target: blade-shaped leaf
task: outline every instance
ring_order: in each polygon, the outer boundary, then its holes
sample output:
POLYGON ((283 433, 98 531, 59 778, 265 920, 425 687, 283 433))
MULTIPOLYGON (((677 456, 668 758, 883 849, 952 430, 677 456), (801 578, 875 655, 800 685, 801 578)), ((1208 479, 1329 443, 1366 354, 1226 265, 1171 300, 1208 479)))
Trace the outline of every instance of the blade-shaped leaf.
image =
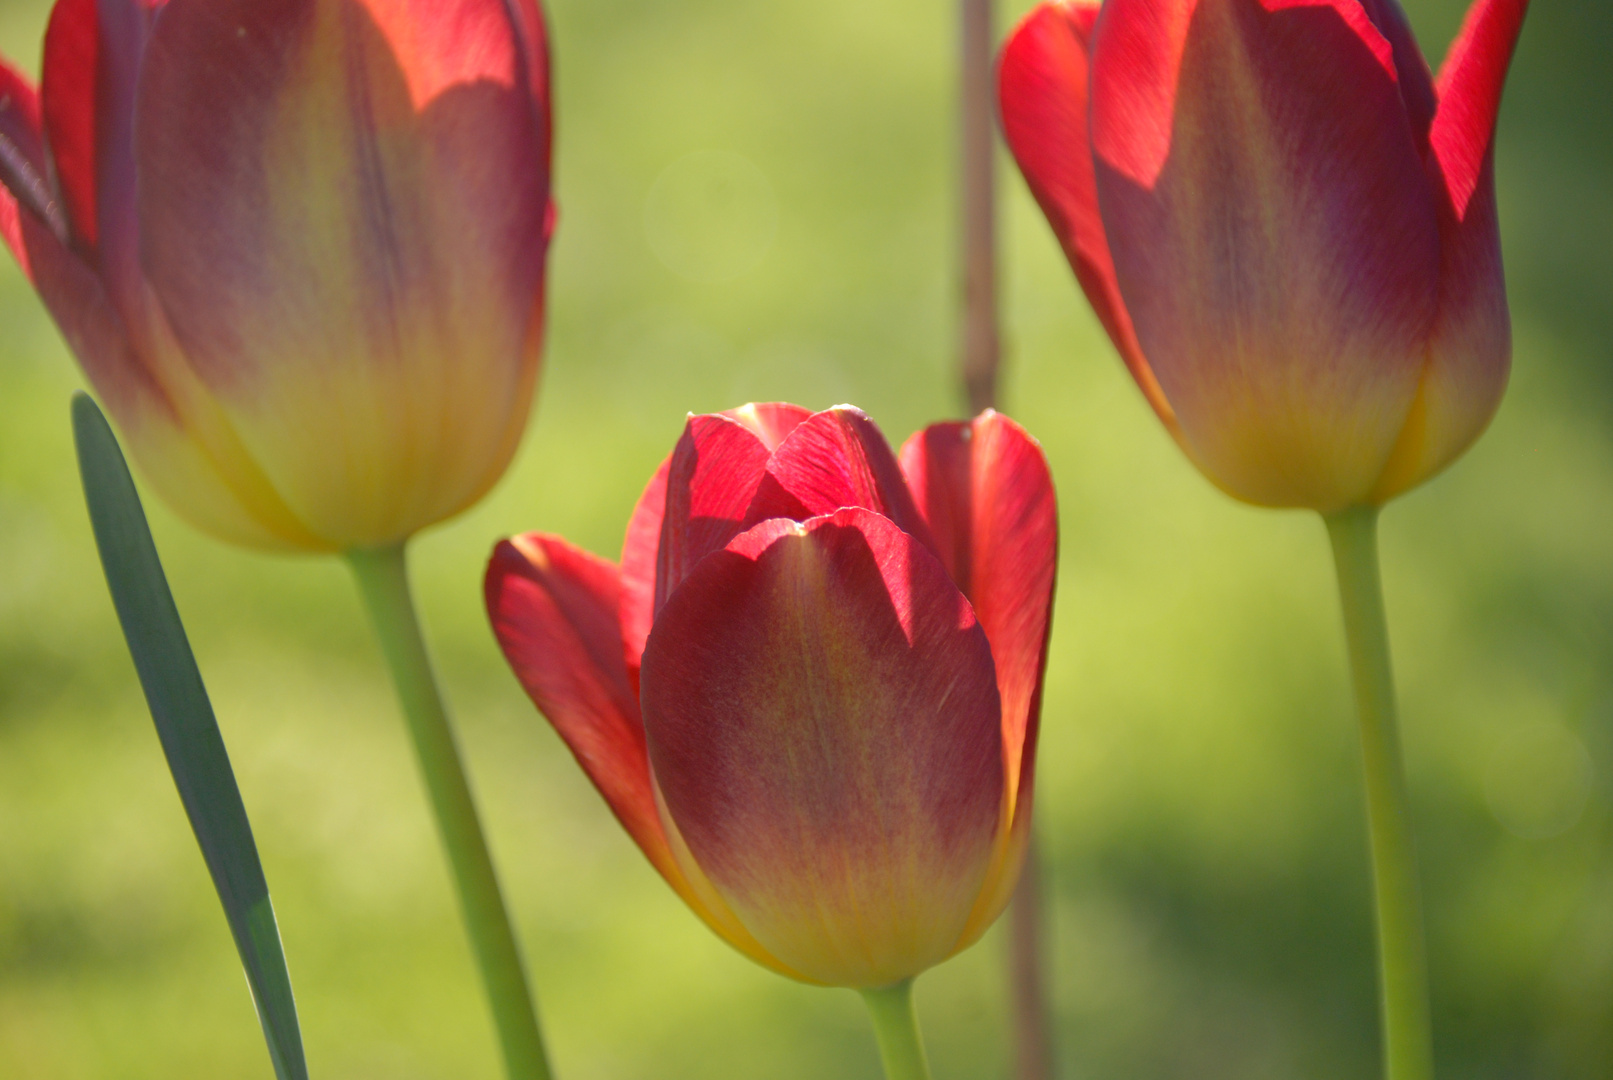
POLYGON ((125 460, 100 409, 83 393, 74 396, 72 414, 81 474, 92 524, 109 588, 174 780, 228 918, 279 1080, 306 1080, 307 1073, 290 980, 274 913, 250 826, 218 725, 165 577, 125 460))

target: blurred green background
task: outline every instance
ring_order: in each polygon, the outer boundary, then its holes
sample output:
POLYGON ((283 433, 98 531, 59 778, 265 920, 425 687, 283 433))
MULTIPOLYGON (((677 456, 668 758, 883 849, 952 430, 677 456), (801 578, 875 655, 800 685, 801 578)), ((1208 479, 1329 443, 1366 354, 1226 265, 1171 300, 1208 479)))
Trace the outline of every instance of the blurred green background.
MULTIPOLYGON (((514 469, 485 504, 416 544, 416 579, 564 1080, 877 1077, 875 1047, 855 996, 781 981, 728 950, 682 907, 623 834, 498 657, 479 603, 482 561, 497 536, 540 527, 614 556, 634 497, 681 427, 683 415, 758 399, 859 403, 896 439, 959 408, 953 385, 953 8, 914 0, 553 0, 561 222, 553 255, 550 347, 538 410, 514 469)), ((1364 1078, 1377 1075, 1372 937, 1357 757, 1324 533, 1313 516, 1243 508, 1212 490, 1172 447, 1100 334, 1035 207, 1003 160, 1007 409, 1045 442, 1060 489, 1063 553, 1036 808, 1048 867, 1061 1076, 1072 1078, 1364 1078)), ((1437 1040, 1445 1078, 1613 1078, 1613 81, 1613 6, 1589 0, 1542 0, 1526 25, 1502 118, 1497 167, 1516 330, 1514 383, 1491 431, 1456 468, 1385 513, 1385 568, 1430 926, 1437 1040)), ((270 1077, 239 965, 163 763, 101 580, 76 480, 66 403, 80 376, 9 258, 0 292, 0 1078, 270 1077)), ((276 898, 316 1078, 477 1080, 497 1076, 494 1045, 401 724, 350 584, 338 563, 247 554, 199 536, 152 504, 153 525, 222 721, 276 898)), ((919 1002, 939 1079, 1007 1076, 1002 938, 999 932, 919 982, 919 1002)), ((39 0, 0 0, 0 49, 35 71, 46 6, 39 0)), ((1407 0, 1421 40, 1439 56, 1462 16, 1459 0, 1407 0)))

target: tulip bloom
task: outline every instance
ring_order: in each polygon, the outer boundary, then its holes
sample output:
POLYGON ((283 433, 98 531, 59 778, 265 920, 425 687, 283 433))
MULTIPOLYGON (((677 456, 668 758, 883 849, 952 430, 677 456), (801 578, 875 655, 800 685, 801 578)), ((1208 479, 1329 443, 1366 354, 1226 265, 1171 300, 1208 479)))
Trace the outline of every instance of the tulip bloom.
POLYGON ((46 32, 41 92, 8 67, 0 73, 0 232, 45 301, 148 480, 187 519, 222 538, 265 547, 323 552, 387 546, 474 503, 502 474, 523 429, 539 366, 545 253, 551 226, 548 64, 541 12, 528 0, 58 0, 46 32))
POLYGON ((1430 73, 1396 0, 1109 0, 1104 4, 1053 0, 1037 7, 1011 36, 1000 61, 1000 108, 1008 142, 1100 319, 1153 407, 1194 463, 1224 491, 1253 503, 1330 511, 1385 502, 1442 470, 1477 438, 1499 405, 1512 351, 1496 215, 1492 143, 1501 89, 1528 0, 1477 0, 1436 81, 1430 73))
POLYGON ((1012 893, 1028 838, 1034 753, 1056 557, 1056 511, 1050 478, 1039 447, 1015 423, 989 410, 970 423, 939 423, 910 438, 898 460, 868 417, 847 406, 812 415, 793 405, 752 405, 723 414, 692 416, 676 448, 649 483, 630 522, 619 566, 536 532, 499 543, 487 572, 486 597, 493 628, 516 674, 656 869, 713 930, 752 959, 795 979, 827 985, 882 987, 909 978, 971 944, 997 916, 1012 893))

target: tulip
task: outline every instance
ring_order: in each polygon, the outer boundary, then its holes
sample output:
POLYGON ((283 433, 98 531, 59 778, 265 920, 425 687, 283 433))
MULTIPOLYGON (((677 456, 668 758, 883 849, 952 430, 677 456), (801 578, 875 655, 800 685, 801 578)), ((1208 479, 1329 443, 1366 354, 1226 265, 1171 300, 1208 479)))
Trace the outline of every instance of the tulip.
POLYGON ((386 547, 473 504, 503 473, 522 432, 538 372, 545 260, 551 226, 548 67, 542 18, 533 0, 58 0, 46 31, 41 92, 8 67, 0 75, 0 232, 48 306, 147 479, 184 518, 221 538, 261 547, 321 552, 386 547))
POLYGON ((1479 436, 1500 403, 1510 364, 1510 332, 1497 225, 1492 146, 1501 89, 1528 0, 1476 0, 1437 80, 1431 76, 1396 0, 1110 0, 1104 5, 1053 0, 1034 9, 1004 46, 999 69, 1002 119, 1008 142, 1100 319, 1152 406, 1195 465, 1228 494, 1253 503, 1331 511, 1383 503, 1443 470, 1479 436))
POLYGON ((753 960, 802 982, 863 988, 896 985, 968 946, 991 924, 1010 896, 1028 841, 1035 744, 1056 558, 1056 512, 1051 481, 1039 446, 1010 420, 990 410, 968 423, 938 423, 911 437, 897 458, 868 417, 846 405, 815 414, 791 405, 752 405, 725 413, 691 417, 676 448, 651 479, 630 521, 620 564, 589 554, 552 535, 530 533, 499 543, 487 568, 486 597, 492 625, 514 672, 652 864, 712 930, 753 960))
POLYGON ((1021 24, 1003 50, 999 73, 1003 124, 1011 147, 1103 324, 1147 398, 1190 459, 1220 488, 1251 503, 1317 509, 1325 518, 1334 555, 1360 728, 1374 880, 1385 1070, 1388 1080, 1432 1080, 1434 1069, 1422 912, 1378 562, 1378 508, 1448 466, 1479 436, 1499 404, 1510 364, 1510 335, 1494 194, 1493 140, 1501 90, 1529 0, 1476 0, 1436 80, 1431 76, 1396 0, 1108 0, 1103 6, 1067 0, 1042 4, 1021 24))
POLYGON ((228 540, 265 548, 345 554, 357 578, 406 714, 512 1080, 548 1080, 547 1057, 519 953, 445 707, 433 675, 409 590, 404 551, 410 535, 475 503, 504 471, 526 422, 540 359, 545 258, 552 225, 547 44, 537 0, 58 0, 47 30, 40 92, 10 67, 0 72, 0 232, 43 298, 149 482, 191 523, 228 540))

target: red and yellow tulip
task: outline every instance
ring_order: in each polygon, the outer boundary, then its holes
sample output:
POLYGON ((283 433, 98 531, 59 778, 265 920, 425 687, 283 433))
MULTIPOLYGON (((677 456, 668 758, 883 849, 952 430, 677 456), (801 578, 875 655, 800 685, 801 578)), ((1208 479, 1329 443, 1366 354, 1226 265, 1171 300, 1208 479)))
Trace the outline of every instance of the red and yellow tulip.
POLYGON ((644 492, 628 528, 620 565, 588 554, 557 537, 533 533, 498 544, 487 572, 486 598, 493 627, 516 674, 653 865, 712 929, 752 959, 793 978, 822 984, 877 988, 907 979, 971 944, 1001 912, 1016 882, 1028 839, 1034 753, 1056 559, 1056 511, 1050 477, 1039 447, 1013 422, 994 412, 918 432, 896 456, 870 419, 848 406, 814 414, 790 405, 752 405, 726 413, 696 416, 644 492))
POLYGON ((389 545, 474 503, 504 471, 523 429, 539 367, 545 254, 552 225, 548 69, 544 28, 536 0, 58 0, 47 30, 40 92, 11 68, 0 69, 0 232, 45 301, 149 481, 186 518, 221 537, 259 546, 327 552, 389 545))
POLYGON ((1512 352, 1494 193, 1492 144, 1501 90, 1528 0, 1477 0, 1437 79, 1432 76, 1396 0, 1106 0, 1052 0, 1033 10, 1008 41, 1000 61, 1000 103, 1007 140, 1101 321, 1155 410, 1196 466, 1231 495, 1259 504, 1333 510, 1385 502, 1445 468, 1479 436, 1500 403, 1512 352))

